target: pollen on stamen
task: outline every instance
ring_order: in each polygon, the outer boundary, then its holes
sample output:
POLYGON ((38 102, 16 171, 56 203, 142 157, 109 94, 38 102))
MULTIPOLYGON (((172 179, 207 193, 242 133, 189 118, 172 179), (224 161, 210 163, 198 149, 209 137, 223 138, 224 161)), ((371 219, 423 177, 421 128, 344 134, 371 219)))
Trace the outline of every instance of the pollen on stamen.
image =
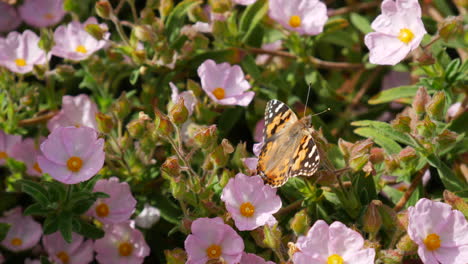
POLYGON ((44 16, 45 19, 51 20, 55 18, 55 16, 54 15, 50 13, 46 13, 44 16))
POLYGON ((8 158, 8 154, 6 152, 2 151, 0 151, 0 159, 4 159, 8 158))
POLYGON ((56 254, 57 258, 59 258, 64 264, 69 263, 70 257, 69 259, 69 255, 66 252, 62 251, 56 254))
POLYGON ((299 16, 295 15, 294 15, 290 17, 289 24, 291 27, 296 28, 300 26, 301 24, 301 18, 299 16))
POLYGON ((332 254, 334 255, 330 255, 327 260, 327 264, 344 264, 344 260, 343 259, 340 255, 336 254, 332 254))
POLYGON ((406 44, 407 44, 412 41, 414 37, 414 33, 409 29, 408 28, 404 28, 400 30, 398 37, 399 40, 406 44))
POLYGON ((133 245, 127 242, 122 242, 121 244, 120 242, 118 249, 120 256, 126 257, 131 255, 133 251, 133 245))
POLYGON ((81 158, 74 156, 70 158, 69 158, 67 162, 67 166, 69 170, 73 172, 79 172, 83 164, 83 162, 81 158))
POLYGON ((17 246, 21 246, 23 243, 23 241, 19 238, 16 237, 12 239, 10 243, 12 244, 10 245, 17 246))
POLYGON ((225 90, 223 88, 219 87, 213 90, 213 95, 219 100, 224 99, 225 97, 225 90))
POLYGON ((423 241, 426 247, 429 251, 433 251, 438 249, 440 246, 441 242, 440 238, 437 234, 433 233, 431 234, 429 234, 423 241))
POLYGON ((252 217, 254 215, 255 211, 255 207, 249 202, 244 202, 246 203, 241 204, 240 208, 240 212, 243 216, 248 217, 252 217))
POLYGON ((208 258, 213 259, 217 259, 221 256, 222 252, 222 248, 218 245, 214 244, 212 245, 206 249, 206 253, 208 257, 208 258))
POLYGON ((83 45, 80 45, 76 47, 75 51, 81 53, 86 54, 87 52, 86 46, 85 48, 83 45))
POLYGON ((104 203, 102 203, 95 207, 96 214, 100 217, 107 217, 109 214, 110 210, 108 205, 104 203))
POLYGON ((20 58, 19 58, 15 60, 15 64, 20 67, 23 67, 27 65, 26 61, 24 59, 20 58))

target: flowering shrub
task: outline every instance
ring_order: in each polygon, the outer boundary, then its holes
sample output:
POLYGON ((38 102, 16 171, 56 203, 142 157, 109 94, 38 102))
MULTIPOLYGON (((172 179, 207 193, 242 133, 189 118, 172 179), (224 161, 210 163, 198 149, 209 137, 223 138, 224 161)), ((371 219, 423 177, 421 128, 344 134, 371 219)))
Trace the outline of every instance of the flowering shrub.
POLYGON ((399 263, 468 264, 468 125, 467 3, 462 0, 321 1, 317 0, 149 0, 145 1, 125 0, 1 0, 0 11, 0 263, 116 264, 163 263, 175 264, 240 263, 394 264, 399 263))

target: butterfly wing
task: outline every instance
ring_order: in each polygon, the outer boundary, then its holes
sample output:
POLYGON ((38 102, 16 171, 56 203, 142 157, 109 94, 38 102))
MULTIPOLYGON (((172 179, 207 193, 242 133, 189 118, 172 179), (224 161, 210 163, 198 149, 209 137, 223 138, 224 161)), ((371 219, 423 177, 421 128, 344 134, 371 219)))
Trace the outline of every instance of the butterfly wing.
POLYGON ((284 184, 288 180, 291 160, 287 157, 292 157, 293 152, 296 148, 295 146, 298 144, 296 137, 290 133, 292 128, 297 124, 298 120, 297 116, 294 113, 287 105, 277 100, 272 100, 267 103, 265 115, 264 144, 260 153, 257 168, 258 173, 267 184, 274 187, 278 187, 284 184))
POLYGON ((295 177, 300 175, 305 176, 312 176, 317 170, 319 166, 320 162, 320 158, 318 150, 316 145, 311 134, 308 133, 302 137, 298 147, 295 151, 290 165, 289 177, 295 177))

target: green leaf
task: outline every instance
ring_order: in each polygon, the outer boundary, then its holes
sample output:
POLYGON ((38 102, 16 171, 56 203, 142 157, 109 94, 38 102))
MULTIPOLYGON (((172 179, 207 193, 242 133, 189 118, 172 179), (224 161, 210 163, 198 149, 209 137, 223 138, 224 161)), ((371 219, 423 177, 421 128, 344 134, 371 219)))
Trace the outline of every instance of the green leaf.
POLYGON ((390 124, 384 122, 378 121, 366 120, 362 120, 360 121, 356 121, 351 123, 351 125, 356 126, 364 126, 364 127, 368 126, 378 130, 379 132, 392 139, 401 143, 411 146, 416 147, 410 137, 406 134, 398 131, 393 128, 390 124))
POLYGON ((65 185, 56 181, 47 181, 42 183, 44 184, 44 185, 47 189, 50 197, 52 201, 61 201, 65 200, 66 194, 66 192, 65 185))
POLYGON ((44 208, 40 203, 36 203, 27 207, 24 212, 24 215, 35 215, 46 216, 50 211, 50 209, 44 208))
POLYGON ((350 20, 353 25, 363 33, 365 34, 369 33, 373 31, 370 25, 370 23, 368 19, 356 13, 351 13, 350 16, 350 20))
POLYGON ((104 232, 102 229, 98 228, 92 224, 89 223, 83 220, 80 220, 80 228, 78 232, 80 234, 88 238, 93 239, 98 239, 103 237, 104 236, 104 232))
POLYGON ((73 204, 71 204, 72 212, 77 215, 79 215, 83 214, 88 211, 90 207, 94 204, 95 200, 96 199, 92 197, 90 198, 89 198, 81 200, 80 201, 73 204))
POLYGON ((6 223, 0 223, 0 241, 2 241, 6 236, 11 226, 10 224, 6 223))
POLYGON ((403 86, 397 87, 390 89, 381 91, 380 93, 372 97, 368 102, 370 104, 378 104, 390 102, 401 98, 413 97, 415 96, 418 89, 419 88, 415 85, 410 85, 412 86, 403 86))
POLYGON ((464 191, 468 190, 468 184, 467 184, 459 179, 447 165, 433 154, 430 155, 426 157, 426 158, 429 164, 437 169, 438 172, 443 184, 448 190, 453 192, 464 191))
POLYGON ((130 75, 129 80, 130 84, 135 85, 138 80, 140 74, 140 70, 138 69, 136 69, 132 71, 130 75))
POLYGON ((50 202, 48 198, 48 193, 46 189, 41 185, 40 184, 30 180, 20 180, 22 187, 23 192, 27 193, 40 203, 45 206, 50 202))
POLYGON ((461 63, 460 59, 457 58, 457 59, 451 61, 447 66, 445 74, 445 77, 448 82, 453 82, 456 78, 458 74, 461 63))
POLYGON ((58 229, 59 224, 57 215, 55 214, 51 214, 53 215, 49 215, 45 220, 43 225, 43 229, 44 235, 52 234, 53 233, 57 231, 58 229))
POLYGON ((248 55, 244 57, 241 63, 243 67, 241 68, 245 69, 246 73, 248 73, 252 78, 256 80, 260 80, 261 78, 261 72, 255 61, 255 59, 250 55, 248 55))
POLYGON ((43 264, 52 264, 48 259, 46 256, 40 256, 40 263, 43 264))
POLYGON ((64 212, 60 214, 58 220, 58 227, 63 237, 66 242, 71 243, 72 239, 72 214, 69 212, 64 212))
POLYGON ((250 37, 254 30, 261 21, 268 11, 268 5, 266 0, 258 0, 253 4, 248 6, 244 12, 240 19, 240 33, 243 37, 242 36, 242 40, 245 44, 250 37))
POLYGON ((377 129, 369 127, 361 127, 354 130, 354 133, 364 137, 374 139, 372 140, 383 148, 390 154, 394 154, 399 153, 402 149, 400 145, 393 140, 379 132, 377 129))
POLYGON ((185 0, 176 5, 168 16, 165 22, 165 32, 171 44, 179 35, 180 29, 185 21, 184 17, 190 9, 196 5, 200 5, 203 1, 185 0))

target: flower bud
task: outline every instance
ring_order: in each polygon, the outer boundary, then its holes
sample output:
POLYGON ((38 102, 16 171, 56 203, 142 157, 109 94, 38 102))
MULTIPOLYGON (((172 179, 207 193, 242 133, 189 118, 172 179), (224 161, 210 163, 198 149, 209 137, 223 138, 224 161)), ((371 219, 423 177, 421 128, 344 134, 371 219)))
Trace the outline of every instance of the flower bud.
POLYGON ((155 127, 157 133, 163 136, 169 136, 173 133, 174 129, 172 122, 170 121, 168 117, 158 110, 156 110, 155 113, 155 121, 154 119, 155 127))
POLYGON ((414 148, 408 146, 408 147, 405 148, 401 150, 399 154, 398 153, 398 158, 403 162, 410 162, 410 161, 415 159, 417 156, 416 152, 414 148))
POLYGON ((422 53, 417 59, 417 60, 421 66, 424 66, 431 65, 435 64, 435 59, 433 55, 428 53, 422 53))
POLYGON ((400 238, 399 242, 397 243, 396 248, 406 255, 411 255, 416 253, 418 246, 415 242, 412 241, 408 234, 405 234, 404 236, 400 238))
POLYGON ((85 31, 88 33, 97 40, 103 40, 105 33, 107 33, 107 29, 101 28, 99 25, 95 24, 87 24, 85 27, 85 31))
POLYGON ((229 160, 229 154, 233 152, 234 149, 226 139, 223 139, 222 143, 216 147, 215 148, 210 154, 209 157, 211 161, 217 168, 221 168, 225 166, 229 160))
POLYGON ((362 169, 366 164, 369 160, 369 154, 362 154, 352 158, 349 162, 349 167, 354 171, 356 172, 362 169))
POLYGON ((217 13, 222 13, 226 12, 230 10, 232 4, 230 0, 209 0, 209 3, 212 9, 212 12, 217 13))
POLYGON ((411 118, 408 116, 403 115, 399 114, 391 123, 392 127, 396 130, 403 133, 407 133, 411 132, 411 128, 410 126, 411 122, 411 118))
POLYGON ((382 220, 381 216, 379 212, 379 207, 383 206, 382 205, 382 202, 378 200, 373 200, 368 206, 363 217, 363 229, 364 231, 375 235, 379 230, 382 225, 382 220))
POLYGON ((444 116, 445 100, 445 92, 440 91, 440 92, 435 93, 432 98, 429 102, 426 108, 428 113, 431 118, 438 120, 442 120, 444 116))
POLYGON ((178 159, 174 156, 170 156, 172 157, 168 157, 165 162, 161 165, 161 169, 163 173, 170 177, 176 177, 180 175, 180 165, 178 159))
POLYGON ((169 181, 170 183, 170 191, 174 197, 174 198, 178 200, 183 198, 187 191, 186 184, 181 178, 182 177, 175 177, 177 178, 173 178, 169 181))
POLYGON ((113 12, 112 7, 108 1, 107 0, 104 0, 96 2, 95 7, 96 12, 98 16, 104 19, 109 19, 111 15, 113 12))
POLYGON ((40 39, 38 44, 39 48, 40 48, 46 52, 52 51, 51 50, 55 44, 54 40, 54 36, 52 32, 50 30, 43 28, 41 31, 40 39))
POLYGON ((143 136, 146 131, 146 126, 145 121, 142 121, 138 119, 136 120, 134 120, 127 124, 127 129, 131 137, 135 138, 136 139, 143 137, 143 136))
POLYGON ((400 166, 399 161, 396 156, 387 156, 384 161, 385 165, 386 171, 390 173, 399 168, 400 166))
POLYGON ((436 142, 439 144, 440 148, 444 149, 449 147, 453 145, 456 141, 459 135, 456 133, 449 130, 445 129, 441 134, 436 137, 436 142))
POLYGON ((223 171, 219 180, 219 184, 223 189, 226 186, 229 181, 229 179, 233 178, 235 176, 234 172, 227 169, 223 169, 223 171))
POLYGON ((173 8, 174 4, 173 0, 160 0, 159 9, 159 11, 161 15, 161 17, 165 17, 169 15, 173 8))
POLYGON ((114 124, 113 121, 112 117, 103 113, 97 113, 96 116, 95 116, 99 132, 105 134, 109 133, 112 129, 114 124))
POLYGON ((161 213, 159 209, 150 205, 151 204, 145 203, 144 208, 140 213, 135 219, 135 224, 139 227, 147 229, 151 228, 153 225, 159 221, 161 213))
POLYGON ((189 113, 184 103, 184 99, 181 95, 174 105, 173 105, 169 112, 169 116, 173 122, 173 123, 178 124, 183 124, 187 119, 189 115, 189 113))
POLYGON ((435 124, 429 117, 430 116, 427 116, 423 119, 425 120, 419 121, 416 125, 416 129, 418 132, 418 134, 424 137, 428 138, 432 138, 434 134, 436 129, 436 125, 435 124))
POLYGON ((244 141, 242 144, 242 142, 237 145, 232 158, 232 165, 233 163, 236 167, 241 168, 244 166, 244 162, 243 161, 248 155, 246 148, 246 144, 244 141))
POLYGON ((393 229, 397 220, 397 215, 393 208, 389 207, 388 205, 382 204, 382 205, 378 207, 380 216, 381 216, 382 220, 383 227, 389 230, 393 229))
POLYGON ((40 80, 44 80, 45 75, 46 71, 45 65, 39 65, 37 64, 33 66, 33 72, 36 77, 40 80))
POLYGON ((280 228, 279 230, 278 225, 277 223, 273 226, 265 225, 263 231, 264 229, 264 236, 265 236, 263 241, 266 246, 271 249, 278 249, 280 245, 281 241, 282 234, 280 228))
POLYGON ((183 249, 177 248, 170 250, 164 250, 164 253, 166 261, 167 264, 185 264, 187 260, 187 256, 186 252, 183 249))
POLYGON ((375 147, 370 150, 370 155, 369 160, 374 164, 378 164, 384 161, 385 156, 384 153, 385 153, 383 149, 375 147))
POLYGON ((356 156, 360 156, 360 155, 369 153, 370 150, 373 145, 373 141, 370 139, 365 139, 367 140, 362 140, 357 142, 352 146, 351 151, 351 158, 355 157, 356 156))
POLYGON ((388 264, 401 264, 403 260, 403 254, 398 250, 388 249, 386 250, 380 250, 379 252, 378 259, 381 261, 377 263, 388 264))
POLYGON ((155 35, 150 25, 139 25, 134 27, 134 33, 136 38, 141 41, 147 42, 151 42, 155 40, 155 35))
POLYGON ((408 227, 408 223, 409 219, 408 212, 406 209, 405 211, 399 212, 398 212, 396 216, 397 222, 397 226, 400 228, 398 229, 404 230, 406 231, 408 227))
POLYGON ((351 147, 352 148, 354 144, 350 142, 348 142, 340 138, 338 141, 338 146, 341 152, 344 156, 345 159, 348 159, 350 155, 351 151, 351 147))
POLYGON ((304 235, 307 231, 309 228, 311 220, 307 213, 306 209, 303 209, 295 214, 293 218, 290 222, 290 227, 294 232, 297 236, 304 235))
POLYGON ((217 129, 216 125, 212 125, 208 127, 200 129, 199 131, 195 133, 194 138, 196 144, 202 149, 208 151, 212 149, 217 140, 217 129))
POLYGON ((419 87, 413 101, 412 107, 417 114, 420 115, 424 113, 425 113, 425 107, 428 102, 429 102, 430 98, 425 87, 421 86, 422 87, 419 87))
POLYGON ((463 200, 462 198, 447 190, 445 190, 443 194, 443 195, 445 202, 453 207, 453 209, 459 210, 465 217, 466 218, 468 218, 468 203, 463 200))
POLYGON ((316 172, 317 180, 317 184, 319 184, 323 186, 330 186, 336 183, 337 181, 337 176, 334 172, 326 170, 321 170, 316 172))
POLYGON ((187 86, 186 86, 188 90, 192 91, 196 97, 200 96, 203 92, 202 89, 198 83, 190 79, 188 79, 187 82, 187 86))
POLYGON ((122 120, 123 119, 127 117, 131 110, 131 104, 127 97, 125 92, 122 92, 122 93, 119 97, 112 105, 111 110, 117 117, 117 118, 122 120))
POLYGON ((253 238, 255 241, 256 245, 260 246, 262 248, 267 248, 267 246, 264 242, 265 238, 264 228, 256 228, 250 232, 250 234, 253 238))
POLYGON ((456 37, 463 34, 464 31, 463 26, 463 21, 461 17, 448 17, 444 19, 444 20, 439 26, 439 35, 446 41, 447 41, 452 38, 456 37))

